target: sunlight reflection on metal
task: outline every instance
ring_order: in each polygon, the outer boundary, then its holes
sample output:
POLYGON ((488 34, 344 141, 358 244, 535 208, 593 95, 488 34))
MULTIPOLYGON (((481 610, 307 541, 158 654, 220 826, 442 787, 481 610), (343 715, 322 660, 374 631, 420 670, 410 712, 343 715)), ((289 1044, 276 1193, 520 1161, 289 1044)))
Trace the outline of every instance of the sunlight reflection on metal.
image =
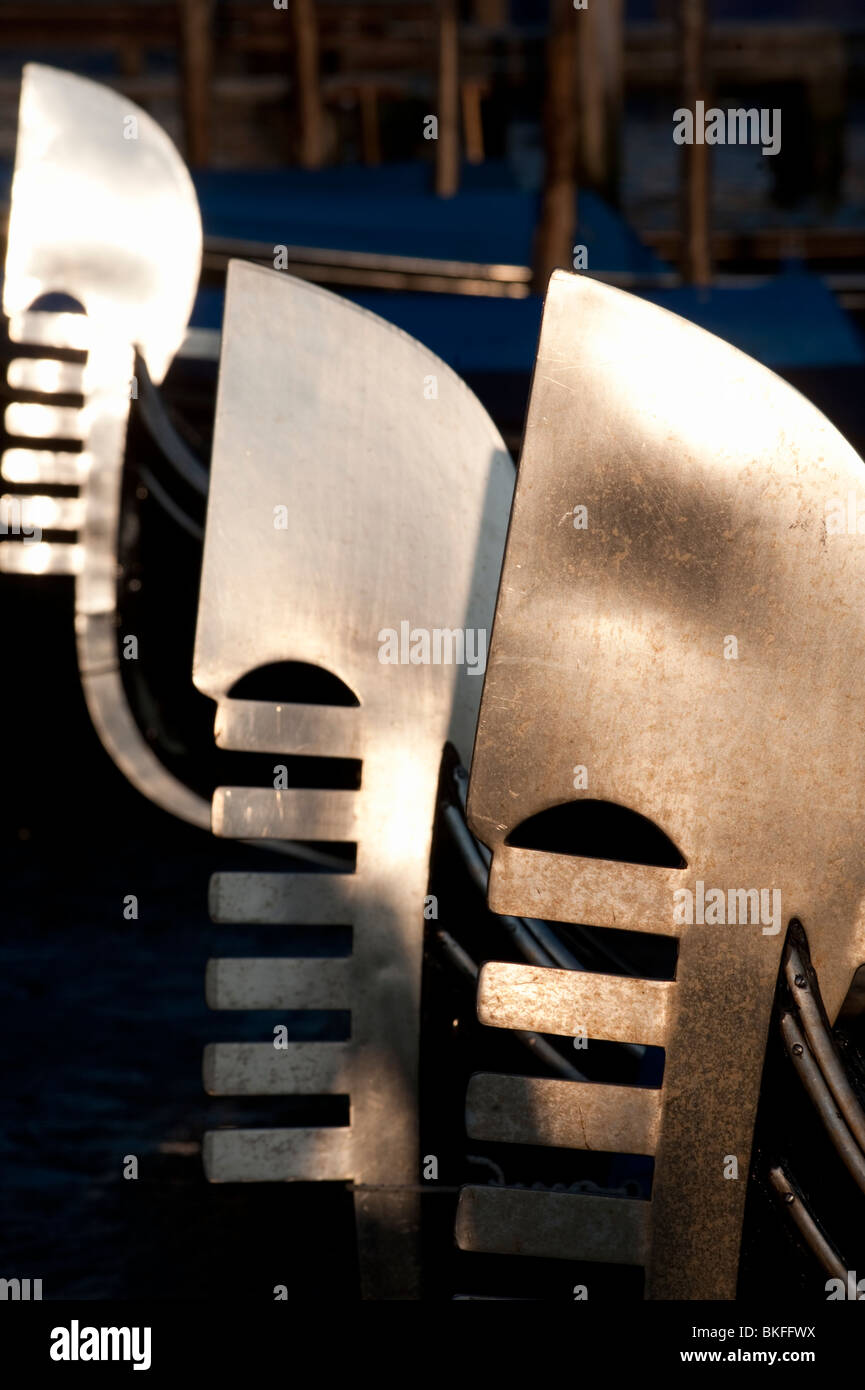
POLYGON ((27 545, 5 545, 0 548, 0 572, 33 575, 78 575, 82 571, 84 560, 83 546, 76 544, 61 544, 50 542, 41 542, 27 545))
POLYGON ((139 346, 153 380, 160 383, 184 335, 197 286, 201 253, 201 226, 193 183, 171 140, 144 110, 107 88, 68 72, 28 63, 23 74, 3 296, 5 314, 25 313, 41 295, 59 291, 81 302, 100 337, 139 346))
POLYGON ((83 499, 73 497, 56 497, 32 494, 24 497, 4 493, 0 498, 0 529, 8 529, 10 525, 20 523, 23 532, 32 534, 32 529, 77 531, 81 525, 83 517, 83 499))
POLYGON ((9 435, 24 438, 61 438, 73 440, 83 438, 87 432, 84 414, 75 408, 33 403, 12 402, 7 408, 5 414, 5 429, 9 435))
POLYGON ((82 485, 90 469, 90 455, 84 452, 75 453, 67 451, 33 449, 15 447, 5 450, 0 458, 0 476, 10 484, 82 485))
POLYGON ((76 632, 79 667, 88 710, 104 747, 135 787, 164 810, 209 829, 209 805, 164 769, 139 730, 122 686, 117 645, 118 540, 121 481, 135 346, 147 364, 152 380, 160 382, 184 337, 198 281, 201 253, 201 226, 195 194, 188 172, 170 140, 146 112, 107 88, 64 71, 30 63, 23 73, 3 294, 12 343, 88 351, 85 366, 22 357, 11 362, 8 379, 12 390, 84 394, 83 408, 15 401, 6 408, 6 428, 13 437, 46 441, 82 440, 82 455, 55 448, 29 451, 14 445, 2 457, 2 475, 9 484, 81 487, 79 498, 41 499, 25 504, 35 525, 77 533, 77 541, 28 544, 10 535, 0 547, 0 570, 22 574, 76 574, 76 632), (51 312, 32 307, 50 294, 62 294, 81 305, 85 313, 51 312))
MULTIPOLYGON (((211 1180, 294 1180, 335 1176, 353 1178, 364 1296, 372 1298, 418 1297, 419 1148, 417 1093, 421 962, 430 849, 441 758, 448 738, 465 758, 471 750, 482 679, 461 664, 389 664, 381 660, 383 627, 488 631, 513 487, 513 466, 495 427, 463 382, 421 345, 375 316, 305 282, 235 261, 229 270, 194 672, 196 686, 216 701, 219 746, 261 750, 264 729, 273 755, 351 755, 363 760, 359 791, 218 789, 214 801, 215 825, 235 836, 252 823, 258 833, 350 840, 358 846, 355 874, 283 876, 277 893, 273 875, 244 875, 248 919, 313 924, 335 920, 353 927, 351 970, 331 972, 333 1005, 344 1008, 350 980, 351 1039, 340 1058, 339 1085, 351 1095, 351 1128, 304 1131, 214 1133, 204 1143, 211 1180), (232 719, 229 693, 241 676, 270 663, 290 661, 324 667, 358 695, 359 709, 290 704, 287 689, 279 717, 271 704, 243 702, 242 719, 232 719)), ((247 998, 251 975, 261 991, 266 962, 212 962, 222 997, 247 998)), ((302 1044, 289 1043, 285 1066, 265 1079, 288 1091, 296 1057, 297 1091, 305 1086, 302 1044)), ((233 896, 232 875, 217 875, 213 900, 233 896)), ((208 1054, 208 1075, 221 1074, 219 1043, 208 1054)), ((316 962, 293 960, 280 969, 315 973, 316 962)))
POLYGON ((14 358, 9 364, 7 371, 7 383, 11 389, 47 393, 65 393, 80 394, 83 390, 83 368, 82 364, 30 358, 14 358))
MULTIPOLYGON (((493 850, 488 902, 494 911, 661 934, 679 939, 674 981, 615 978, 589 975, 488 963, 478 984, 481 1019, 498 1025, 572 1030, 584 1018, 591 1037, 631 1038, 666 1048, 659 1116, 640 1141, 655 1157, 651 1201, 588 1209, 582 1196, 562 1196, 546 1250, 536 1231, 545 1209, 533 1194, 468 1193, 457 1226, 465 1248, 608 1259, 634 1241, 632 1256, 647 1264, 646 1295, 654 1299, 734 1298, 747 1173, 765 1044, 787 924, 796 917, 806 929, 830 1020, 836 1015, 865 951, 865 792, 861 776, 865 671, 865 556, 860 535, 829 526, 834 503, 865 485, 863 462, 823 416, 787 384, 722 341, 644 301, 581 276, 555 273, 547 297, 471 776, 467 815, 473 832, 493 850), (508 833, 541 810, 576 799, 569 768, 576 758, 588 768, 589 796, 645 815, 680 847, 688 868, 672 869, 598 859, 511 846, 508 833), (715 926, 674 917, 677 888, 697 895, 717 885, 723 897, 763 889, 773 913, 715 926), (739 1182, 727 1180, 724 1155, 737 1158, 739 1182), (809 768, 808 796, 802 796, 801 768, 809 768), (641 1022, 633 992, 642 985, 641 1022)), ((564 1124, 567 1092, 557 1086, 549 1115, 538 1089, 515 1130, 526 1143, 534 1121, 541 1143, 564 1124)), ((606 1143, 622 1143, 619 1112, 606 1143)))
MULTIPOLYGON (((4 300, 4 312, 9 313, 9 334, 11 342, 51 348, 86 351, 92 342, 95 329, 94 324, 81 313, 61 312, 49 312, 40 310, 18 313, 10 313, 4 300)), ((16 209, 14 203, 10 211, 10 226, 14 220, 16 209)))

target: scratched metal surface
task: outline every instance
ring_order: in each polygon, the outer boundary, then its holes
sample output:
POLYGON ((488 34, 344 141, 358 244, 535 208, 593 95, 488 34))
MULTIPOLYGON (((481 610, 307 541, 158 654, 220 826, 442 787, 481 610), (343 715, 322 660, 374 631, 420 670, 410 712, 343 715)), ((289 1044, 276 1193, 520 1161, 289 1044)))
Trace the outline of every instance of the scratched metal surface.
MULTIPOLYGON (((586 1012, 590 1035, 660 1042, 667 1048, 646 1253, 649 1298, 734 1297, 746 1179, 768 1022, 786 926, 794 916, 803 921, 831 1019, 863 957, 863 678, 865 674, 865 554, 862 536, 827 532, 827 507, 865 484, 862 461, 819 411, 771 373, 719 340, 627 294, 557 271, 547 299, 472 771, 468 813, 475 833, 493 849, 489 904, 501 912, 665 933, 680 940, 676 978, 647 1012, 634 1013, 635 981, 606 977, 587 1005, 584 981, 529 967, 486 968, 479 1003, 500 1026, 571 1028, 586 1012), (543 809, 574 800, 573 764, 588 768, 588 797, 614 802, 652 819, 680 849, 688 867, 669 870, 514 848, 506 840, 515 827, 543 809), (765 935, 760 924, 688 925, 674 923, 674 889, 721 887, 780 890, 781 930, 765 935), (724 1179, 724 1155, 738 1157, 739 1181, 724 1179), (587 507, 587 529, 574 528, 574 507, 587 507), (739 659, 725 659, 725 640, 736 637, 739 659)), ((514 1212, 502 1208, 502 1226, 469 1204, 459 1230, 467 1249, 503 1248, 514 1212)), ((563 1204, 578 1231, 591 1222, 582 1196, 563 1204)), ((613 1246, 631 1215, 623 1208, 606 1215, 613 1246)))
MULTIPOLYGON (((422 346, 374 316, 305 282, 236 261, 229 272, 194 669, 197 688, 217 701, 216 734, 219 746, 288 755, 351 756, 362 761, 360 790, 219 788, 214 795, 213 828, 222 837, 355 843, 355 875, 267 877, 240 885, 249 913, 287 924, 341 921, 354 928, 351 957, 323 968, 314 962, 289 963, 278 976, 263 962, 211 965, 213 1004, 224 1009, 280 995, 294 1000, 313 975, 318 1006, 351 1010, 351 1041, 310 1052, 299 1046, 228 1052, 217 1044, 208 1053, 205 1083, 223 1092, 347 1092, 352 1100, 350 1130, 213 1133, 204 1152, 214 1180, 352 1179, 366 1297, 417 1297, 418 1160, 417 1080, 423 915, 440 763, 446 740, 469 758, 482 686, 482 673, 456 664, 386 664, 379 660, 383 629, 489 630, 513 486, 513 465, 490 418, 461 380, 422 346), (234 684, 255 669, 288 660, 326 668, 357 696, 355 709, 284 703, 232 702, 234 684)), ((219 883, 217 901, 233 887, 219 883)))
POLYGON ((94 82, 43 65, 28 64, 23 73, 3 293, 11 341, 44 349, 44 356, 15 358, 9 365, 9 386, 43 396, 39 402, 14 402, 6 408, 5 428, 14 441, 0 459, 4 483, 25 485, 25 493, 4 494, 3 505, 20 511, 26 532, 35 524, 56 538, 30 543, 10 534, 0 546, 0 573, 74 575, 79 669, 89 712, 101 741, 126 776, 149 800, 203 829, 209 822, 207 803, 169 773, 143 739, 125 696, 119 668, 117 595, 121 481, 136 346, 155 381, 160 382, 184 336, 198 282, 201 257, 201 227, 194 187, 176 148, 149 115, 122 96, 94 82), (40 297, 60 293, 78 302, 86 314, 31 311, 40 297), (55 349, 86 350, 84 364, 58 363, 55 349), (60 498, 50 489, 72 483, 80 489, 76 497, 60 498), (81 408, 57 404, 59 392, 81 396, 81 408), (40 495, 26 492, 34 482, 49 490, 40 495))

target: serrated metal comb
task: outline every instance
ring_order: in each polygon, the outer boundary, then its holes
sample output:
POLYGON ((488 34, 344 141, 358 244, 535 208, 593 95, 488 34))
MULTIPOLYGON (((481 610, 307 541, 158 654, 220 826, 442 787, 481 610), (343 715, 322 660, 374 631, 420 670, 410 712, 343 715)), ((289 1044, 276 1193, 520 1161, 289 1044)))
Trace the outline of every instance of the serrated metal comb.
POLYGON ((214 1009, 349 1009, 352 1034, 347 1042, 215 1044, 205 1054, 205 1085, 213 1094, 349 1094, 349 1127, 213 1131, 205 1139, 206 1175, 216 1181, 343 1180, 353 1184, 364 1297, 417 1298, 419 1185, 417 1079, 423 914, 439 769, 446 740, 469 757, 483 674, 455 664, 385 664, 380 659, 383 630, 487 630, 491 619, 513 485, 513 464, 488 416, 463 382, 422 346, 381 319, 307 283, 237 261, 229 269, 194 670, 195 685, 217 702, 216 739, 220 747, 259 752, 362 760, 359 791, 231 787, 215 791, 213 831, 224 837, 355 843, 356 871, 338 874, 217 874, 211 885, 211 909, 216 921, 352 927, 354 944, 347 958, 210 961, 207 996, 214 1009), (231 698, 241 677, 277 662, 302 662, 335 675, 360 701, 356 707, 269 702, 231 698))
POLYGON ((865 494, 863 462, 822 415, 780 379, 724 342, 650 304, 587 278, 555 273, 547 297, 472 768, 468 812, 473 831, 493 852, 488 901, 493 911, 677 937, 675 979, 638 979, 489 962, 478 980, 478 1017, 489 1026, 650 1044, 666 1050, 660 1089, 490 1075, 474 1076, 468 1096, 469 1134, 479 1139, 654 1156, 650 1201, 471 1186, 459 1198, 457 1240, 467 1250, 642 1265, 648 1299, 734 1298, 741 1227, 766 1036, 787 925, 797 917, 806 929, 830 1018, 834 1018, 863 956, 865 683, 865 536, 837 528, 838 500, 865 494), (569 854, 509 843, 534 816, 582 799, 608 802, 649 819, 682 854, 687 867, 671 868, 589 857, 576 835, 569 854), (738 894, 779 890, 779 931, 771 915, 738 894), (706 919, 705 896, 713 888, 724 894, 725 925, 706 919), (574 791, 574 765, 587 769, 587 787, 574 791))
POLYGON ((110 89, 65 71, 30 63, 23 71, 3 294, 11 342, 45 349, 43 355, 14 357, 7 378, 12 391, 41 394, 41 402, 14 401, 6 408, 5 427, 12 440, 0 459, 0 475, 9 489, 0 501, 5 534, 0 550, 0 573, 75 575, 75 614, 79 668, 89 712, 103 745, 134 786, 166 810, 203 827, 209 824, 208 804, 167 772, 140 734, 122 688, 117 647, 117 545, 121 481, 135 348, 139 350, 153 382, 161 382, 184 335, 199 278, 202 238, 196 196, 186 168, 171 141, 147 113, 110 89), (85 314, 33 311, 37 300, 58 293, 80 302, 85 314), (83 364, 57 360, 62 348, 87 352, 83 364), (82 408, 53 403, 51 398, 70 393, 84 398, 82 408), (36 528, 53 532, 57 539, 28 543, 36 528), (75 488, 73 495, 56 493, 58 487, 75 488))

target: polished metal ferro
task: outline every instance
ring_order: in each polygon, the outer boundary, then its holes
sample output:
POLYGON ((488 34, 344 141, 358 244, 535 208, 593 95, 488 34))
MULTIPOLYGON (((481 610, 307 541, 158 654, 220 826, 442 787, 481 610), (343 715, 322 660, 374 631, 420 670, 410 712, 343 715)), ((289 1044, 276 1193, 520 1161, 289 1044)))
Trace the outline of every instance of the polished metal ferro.
POLYGON ((742 1219, 766 1037, 785 936, 793 917, 802 922, 831 1022, 863 958, 865 756, 865 541, 854 520, 865 490, 863 462, 820 412, 772 373, 710 334, 644 301, 586 278, 556 272, 547 296, 471 774, 467 816, 474 833, 493 850, 488 902, 494 911, 675 937, 679 949, 674 979, 643 979, 489 962, 480 973, 478 1015, 490 1026, 649 1044, 666 1050, 660 1089, 476 1075, 470 1092, 469 1131, 473 1137, 650 1155, 655 1159, 650 1201, 477 1187, 463 1189, 458 1214, 457 1241, 464 1249, 643 1265, 648 1299, 734 1298, 742 1219), (576 834, 568 852, 517 847, 518 829, 538 813, 582 799, 613 803, 648 818, 680 852, 685 867, 672 868, 589 857, 576 834))
POLYGON ((11 390, 42 395, 40 403, 16 401, 7 406, 4 425, 12 440, 0 460, 0 474, 9 488, 75 486, 76 496, 9 491, 2 499, 3 542, 0 546, 0 572, 75 576, 75 617, 79 670, 90 716, 106 750, 135 787, 162 808, 205 829, 209 824, 209 804, 170 774, 143 739, 126 698, 120 674, 117 623, 117 559, 122 467, 137 348, 153 382, 161 382, 185 334, 199 276, 202 238, 197 201, 191 179, 172 142, 147 113, 108 88, 64 71, 29 63, 23 73, 3 293, 11 342, 44 348, 44 355, 13 358, 7 375, 11 390), (75 300, 85 313, 33 310, 41 298, 58 293, 75 300), (86 351, 84 364, 57 360, 57 349, 86 351), (54 396, 71 393, 84 399, 81 408, 51 403, 54 396), (46 530, 57 539, 41 540, 46 530))
POLYGON ((215 1181, 334 1180, 353 1184, 364 1298, 418 1297, 419 1150, 417 1096, 421 960, 431 841, 442 752, 448 739, 465 760, 472 747, 490 627, 513 487, 513 464, 490 418, 460 378, 422 346, 383 320, 309 283, 237 261, 229 269, 194 668, 195 685, 217 703, 215 734, 219 747, 271 754, 277 769, 284 754, 357 759, 362 764, 359 790, 222 787, 213 796, 213 829, 224 837, 349 843, 357 847, 354 873, 216 874, 211 885, 211 912, 217 921, 352 927, 351 953, 339 958, 211 960, 206 995, 212 1008, 350 1010, 351 1036, 346 1042, 294 1042, 277 1049, 266 1031, 260 1043, 211 1045, 204 1059, 205 1086, 214 1095, 348 1094, 351 1123, 337 1128, 218 1129, 205 1136, 205 1172, 215 1181), (241 677, 286 661, 325 669, 353 693, 357 705, 302 704, 290 687, 280 703, 231 696, 241 677))

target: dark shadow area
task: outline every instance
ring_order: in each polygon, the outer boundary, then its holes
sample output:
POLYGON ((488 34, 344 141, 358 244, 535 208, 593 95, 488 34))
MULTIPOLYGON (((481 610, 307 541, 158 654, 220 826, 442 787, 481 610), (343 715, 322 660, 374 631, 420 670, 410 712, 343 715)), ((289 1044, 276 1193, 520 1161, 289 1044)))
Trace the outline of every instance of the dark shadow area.
POLYGON ((341 679, 326 669, 309 663, 293 661, 282 661, 259 667, 240 678, 229 691, 229 698, 254 700, 277 703, 301 703, 314 705, 344 707, 360 707, 360 700, 341 679))
POLYGON ((530 817, 510 831, 505 842, 508 846, 551 853, 650 866, 681 869, 687 867, 685 858, 664 831, 640 813, 615 803, 588 798, 553 806, 530 817))

